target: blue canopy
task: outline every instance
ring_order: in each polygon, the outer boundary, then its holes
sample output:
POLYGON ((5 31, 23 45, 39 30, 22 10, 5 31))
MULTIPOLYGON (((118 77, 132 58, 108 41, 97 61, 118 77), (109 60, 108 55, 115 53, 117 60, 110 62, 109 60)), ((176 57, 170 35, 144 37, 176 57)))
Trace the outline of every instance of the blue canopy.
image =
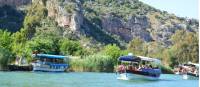
POLYGON ((119 61, 136 61, 137 62, 141 60, 142 59, 135 57, 137 56, 121 56, 120 58, 119 56, 119 61))
POLYGON ((68 56, 56 55, 44 54, 34 54, 35 58, 45 58, 58 59, 63 59, 67 57, 68 56))

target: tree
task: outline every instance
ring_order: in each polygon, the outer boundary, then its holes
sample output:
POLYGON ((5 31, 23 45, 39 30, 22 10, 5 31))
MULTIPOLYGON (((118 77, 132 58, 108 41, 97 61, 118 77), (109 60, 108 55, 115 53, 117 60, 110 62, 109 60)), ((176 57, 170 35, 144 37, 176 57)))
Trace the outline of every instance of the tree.
POLYGON ((7 31, 4 31, 0 29, 0 47, 7 48, 5 49, 10 49, 11 47, 12 40, 11 35, 11 33, 7 31))
POLYGON ((121 51, 119 47, 115 44, 110 44, 106 46, 105 46, 103 50, 103 54, 104 53, 107 55, 112 57, 114 64, 117 64, 117 60, 120 55, 121 55, 121 51))
POLYGON ((12 50, 13 55, 14 53, 15 58, 19 57, 20 58, 24 58, 28 60, 29 62, 31 59, 31 52, 30 48, 29 48, 27 43, 27 39, 24 29, 21 29, 21 30, 17 32, 12 34, 12 38, 13 42, 12 43, 12 48, 11 46, 12 50))
POLYGON ((28 46, 32 51, 36 50, 41 53, 44 53, 55 54, 54 51, 55 53, 54 44, 53 40, 44 38, 38 38, 36 37, 32 39, 32 40, 28 42, 28 46))
POLYGON ((162 58, 163 54, 162 54, 164 50, 164 48, 161 43, 157 42, 153 41, 155 42, 149 42, 147 46, 148 48, 147 47, 148 53, 149 58, 150 57, 157 58, 162 58))
POLYGON ((11 63, 11 61, 13 61, 12 53, 7 49, 0 47, 0 69, 3 68, 3 69, 6 68, 9 63, 11 63))
POLYGON ((83 48, 78 41, 74 41, 66 39, 64 39, 60 41, 60 50, 62 54, 69 55, 76 55, 76 56, 80 55, 84 55, 85 52, 84 52, 83 48))
POLYGON ((192 62, 196 62, 200 61, 198 59, 199 57, 198 52, 199 54, 198 35, 199 34, 191 32, 187 32, 183 30, 180 30, 176 32, 172 37, 172 39, 173 45, 171 49, 173 50, 175 59, 178 63, 186 63, 190 61, 192 62))
POLYGON ((45 18, 46 18, 48 12, 46 8, 44 8, 46 7, 40 4, 33 3, 30 7, 24 20, 24 21, 23 25, 25 30, 26 30, 26 33, 27 37, 31 38, 34 34, 36 32, 35 28, 40 25, 40 21, 45 18))
POLYGON ((145 55, 143 56, 147 55, 147 45, 144 44, 146 43, 142 42, 144 41, 139 38, 137 38, 133 39, 133 40, 129 42, 128 47, 127 49, 129 49, 127 50, 131 52, 135 55, 145 55))

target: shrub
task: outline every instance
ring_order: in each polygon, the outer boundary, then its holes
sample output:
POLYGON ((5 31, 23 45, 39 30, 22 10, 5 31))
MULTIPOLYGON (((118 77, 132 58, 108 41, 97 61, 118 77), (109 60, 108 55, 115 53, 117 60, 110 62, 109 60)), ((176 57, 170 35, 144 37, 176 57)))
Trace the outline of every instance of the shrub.
POLYGON ((12 62, 11 61, 15 60, 14 59, 14 57, 12 57, 12 53, 8 50, 4 48, 0 47, 0 69, 3 68, 1 69, 6 69, 8 64, 12 62))

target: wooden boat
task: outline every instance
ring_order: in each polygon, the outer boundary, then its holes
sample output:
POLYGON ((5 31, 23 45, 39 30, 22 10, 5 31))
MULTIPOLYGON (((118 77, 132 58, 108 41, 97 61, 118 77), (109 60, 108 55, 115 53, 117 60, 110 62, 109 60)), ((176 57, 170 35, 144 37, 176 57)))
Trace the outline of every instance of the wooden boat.
POLYGON ((161 70, 158 66, 159 63, 160 65, 160 60, 153 58, 146 57, 140 56, 135 56, 129 55, 127 56, 122 56, 118 58, 120 59, 118 59, 121 63, 121 65, 119 65, 117 71, 118 75, 117 79, 128 80, 140 79, 145 80, 158 80, 161 74, 161 70), (143 64, 146 67, 141 66, 139 66, 143 64), (156 64, 156 66, 154 65, 148 65, 151 64, 156 64), (125 62, 124 64, 122 63, 125 62))
POLYGON ((50 72, 63 72, 68 68, 68 64, 64 63, 65 62, 64 59, 68 57, 65 56, 57 55, 41 54, 33 54, 33 56, 35 59, 36 60, 32 63, 33 67, 33 71, 37 71, 50 72))
POLYGON ((28 64, 25 58, 21 58, 17 57, 15 61, 15 63, 11 64, 8 65, 8 69, 11 71, 32 71, 33 67, 32 69, 32 65, 28 64))
POLYGON ((12 71, 32 71, 33 68, 32 65, 20 65, 10 64, 12 65, 8 65, 9 70, 12 71))

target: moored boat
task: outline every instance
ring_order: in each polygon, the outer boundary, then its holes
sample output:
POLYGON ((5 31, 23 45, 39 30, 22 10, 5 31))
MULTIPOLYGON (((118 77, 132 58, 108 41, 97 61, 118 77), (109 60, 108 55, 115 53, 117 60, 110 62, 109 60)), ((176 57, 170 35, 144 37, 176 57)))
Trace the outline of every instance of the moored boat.
POLYGON ((117 79, 128 80, 140 79, 145 80, 158 80, 161 74, 161 70, 158 65, 160 64, 160 60, 153 58, 146 57, 140 56, 135 56, 130 55, 126 56, 122 56, 118 58, 120 59, 118 59, 121 63, 121 65, 119 65, 117 71, 118 75, 117 79))
POLYGON ((187 64, 180 65, 174 69, 174 73, 180 75, 182 75, 182 78, 185 79, 198 79, 199 77, 199 64, 195 63, 188 62, 187 64))
POLYGON ((27 60, 24 58, 20 58, 18 57, 16 58, 14 63, 8 64, 8 70, 11 71, 32 71, 32 65, 30 64, 28 64, 27 60))
POLYGON ((67 58, 67 56, 56 55, 42 54, 33 54, 33 56, 35 59, 33 63, 32 62, 33 67, 33 71, 37 71, 50 72, 63 72, 68 68, 68 64, 64 63, 65 58, 67 58))

